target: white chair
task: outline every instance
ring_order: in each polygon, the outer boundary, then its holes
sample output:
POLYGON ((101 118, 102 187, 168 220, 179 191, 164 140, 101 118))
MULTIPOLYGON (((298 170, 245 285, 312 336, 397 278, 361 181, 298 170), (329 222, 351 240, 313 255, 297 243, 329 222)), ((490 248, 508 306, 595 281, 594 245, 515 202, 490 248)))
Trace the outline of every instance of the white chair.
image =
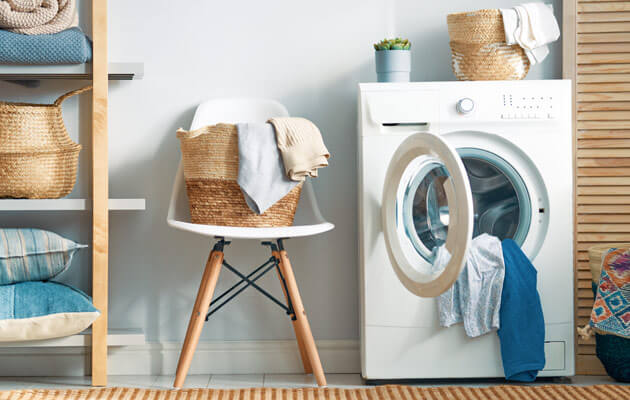
MULTIPOLYGON (((168 225, 174 228, 218 239, 208 258, 179 359, 174 387, 181 388, 188 372, 201 332, 204 321, 212 314, 243 290, 250 286, 255 288, 287 311, 292 320, 305 373, 313 373, 319 386, 326 386, 326 380, 288 256, 283 244, 283 239, 315 235, 332 230, 334 225, 324 220, 319 210, 312 186, 308 181, 304 184, 293 226, 269 228, 252 228, 205 225, 191 223, 182 164, 180 162, 173 189, 167 219, 168 225), (262 244, 270 247, 272 255, 268 262, 248 275, 243 275, 224 261, 224 246, 228 244, 225 238, 242 239, 271 239, 276 242, 267 241, 262 244), (280 302, 254 282, 272 269, 276 269, 285 297, 286 305, 280 302), (212 301, 213 294, 222 265, 242 278, 240 282, 212 301), (209 312, 210 306, 215 304, 232 291, 236 292, 209 312)), ((218 123, 257 122, 266 122, 270 117, 289 116, 287 109, 279 103, 272 100, 260 99, 217 99, 202 103, 197 109, 192 123, 191 130, 218 123)))

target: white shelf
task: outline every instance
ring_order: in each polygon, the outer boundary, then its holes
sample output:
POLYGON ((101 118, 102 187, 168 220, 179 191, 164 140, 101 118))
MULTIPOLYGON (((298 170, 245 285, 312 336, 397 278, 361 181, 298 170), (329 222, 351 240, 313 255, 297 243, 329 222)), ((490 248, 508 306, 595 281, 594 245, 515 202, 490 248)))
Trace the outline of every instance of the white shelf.
MULTIPOLYGON (((15 342, 0 342, 0 348, 7 347, 87 347, 91 346, 91 330, 87 330, 75 335, 59 338, 33 341, 15 342)), ((119 346, 142 345, 146 344, 145 335, 141 329, 110 329, 108 333, 107 340, 108 346, 112 347, 119 346)))
MULTIPOLYGON (((92 63, 87 64, 65 65, 0 65, 0 80, 31 80, 54 79, 81 79, 85 80, 92 79, 92 63)), ((144 74, 144 63, 109 63, 109 80, 135 80, 142 79, 144 74)))
MULTIPOLYGON (((91 202, 86 199, 0 199, 0 211, 83 211, 91 209, 91 202)), ((135 199, 109 199, 109 207, 110 211, 141 210, 146 210, 146 199, 137 198, 135 199)))

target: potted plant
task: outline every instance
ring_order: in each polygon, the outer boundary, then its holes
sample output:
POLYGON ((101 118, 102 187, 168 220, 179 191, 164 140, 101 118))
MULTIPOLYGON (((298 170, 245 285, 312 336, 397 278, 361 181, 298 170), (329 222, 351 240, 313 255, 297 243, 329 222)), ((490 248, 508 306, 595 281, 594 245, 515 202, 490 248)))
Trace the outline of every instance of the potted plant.
POLYGON ((378 82, 406 82, 410 81, 411 62, 411 54, 410 50, 411 44, 408 39, 395 38, 393 39, 385 39, 374 45, 375 50, 375 62, 378 82))

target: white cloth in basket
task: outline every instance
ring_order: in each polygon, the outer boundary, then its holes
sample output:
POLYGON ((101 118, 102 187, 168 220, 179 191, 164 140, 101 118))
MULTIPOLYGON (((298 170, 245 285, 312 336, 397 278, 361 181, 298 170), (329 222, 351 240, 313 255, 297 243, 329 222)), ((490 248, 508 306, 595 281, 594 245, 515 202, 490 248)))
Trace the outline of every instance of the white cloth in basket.
POLYGON ((532 65, 542 62, 549 53, 548 44, 557 40, 560 36, 560 32, 558 24, 553 12, 553 8, 551 4, 538 3, 525 3, 510 9, 500 9, 503 19, 506 39, 506 43, 510 45, 517 44, 523 48, 529 60, 532 65))
POLYGON ((276 134, 273 126, 269 123, 237 123, 238 135, 239 159, 239 169, 237 182, 243 193, 246 202, 251 209, 258 214, 263 214, 266 210, 284 197, 300 182, 289 179, 286 174, 282 158, 277 145, 276 134))

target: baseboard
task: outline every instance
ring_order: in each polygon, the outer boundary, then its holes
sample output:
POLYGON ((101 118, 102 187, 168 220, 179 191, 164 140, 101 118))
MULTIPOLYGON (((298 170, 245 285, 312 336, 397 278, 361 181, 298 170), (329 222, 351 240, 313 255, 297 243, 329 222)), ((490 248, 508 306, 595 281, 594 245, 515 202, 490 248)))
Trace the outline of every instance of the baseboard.
MULTIPOLYGON (((199 343, 190 370, 189 374, 299 373, 303 372, 302 365, 296 343, 290 340, 274 341, 238 341, 204 342, 199 343)), ((37 348, 0 348, 0 376, 75 376, 90 375, 90 355, 89 348, 79 347, 57 348, 37 348)), ((182 343, 169 342, 154 342, 143 345, 109 348, 108 371, 110 375, 174 375, 182 343)), ((360 361, 359 342, 355 340, 319 340, 317 346, 326 373, 360 373, 360 361)))

